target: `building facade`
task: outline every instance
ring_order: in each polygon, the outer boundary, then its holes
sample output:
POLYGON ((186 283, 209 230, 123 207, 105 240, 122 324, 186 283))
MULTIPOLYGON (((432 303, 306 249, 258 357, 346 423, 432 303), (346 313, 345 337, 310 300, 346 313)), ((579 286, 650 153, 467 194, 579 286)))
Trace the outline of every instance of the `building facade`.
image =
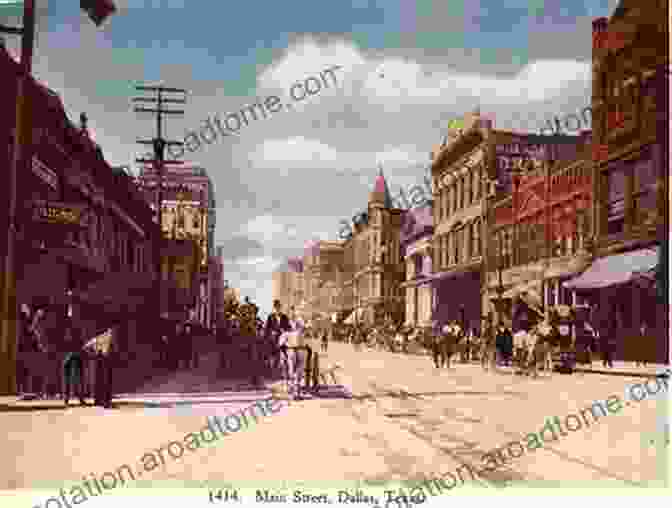
POLYGON ((280 300, 283 307, 286 312, 293 307, 305 318, 303 314, 306 309, 304 294, 304 271, 303 260, 300 258, 290 258, 273 272, 272 277, 272 296, 273 300, 280 300))
POLYGON ((302 279, 305 290, 305 305, 298 307, 309 320, 324 320, 339 310, 340 304, 341 286, 343 267, 344 241, 329 241, 321 240, 313 242, 306 246, 304 253, 302 279))
POLYGON ((399 323, 404 322, 405 298, 404 289, 402 285, 405 279, 405 267, 400 251, 400 232, 404 217, 404 210, 393 208, 392 201, 387 183, 381 171, 376 180, 373 191, 369 195, 368 210, 356 218, 353 225, 353 232, 343 245, 344 253, 341 300, 343 311, 350 311, 353 318, 346 319, 371 325, 391 319, 399 323))
POLYGON ((224 326, 225 312, 225 296, 226 282, 224 278, 223 251, 223 247, 219 246, 215 248, 215 255, 211 257, 209 264, 210 268, 209 272, 210 282, 210 292, 212 300, 212 327, 216 329, 224 326))
MULTIPOLYGON (((211 328, 213 323, 213 305, 208 261, 214 256, 214 225, 212 221, 215 213, 211 205, 214 201, 214 191, 212 183, 205 170, 198 166, 185 165, 178 167, 167 166, 163 176, 162 229, 164 237, 173 243, 185 244, 181 249, 174 245, 171 251, 188 253, 181 262, 179 255, 170 257, 166 256, 167 273, 175 273, 175 277, 181 281, 180 287, 186 287, 189 294, 189 300, 186 306, 187 318, 198 323, 207 328, 211 328), (195 264, 190 245, 195 243, 198 247, 195 264)), ((144 166, 139 176, 139 181, 148 201, 156 209, 159 178, 153 166, 144 166)))
MULTIPOLYGON (((659 260, 668 240, 669 130, 669 70, 666 1, 647 2, 646 8, 637 2, 622 0, 610 19, 600 18, 593 21, 593 94, 592 101, 594 137, 593 170, 595 200, 594 217, 596 260, 581 277, 564 285, 591 299, 596 308, 595 320, 603 326, 603 335, 611 335, 616 342, 616 358, 630 360, 643 356, 649 361, 666 361, 668 354, 668 301, 657 294, 655 277, 647 276, 659 268, 659 260)), ((667 272, 661 279, 668 280, 667 272)))
POLYGON ((516 177, 512 194, 497 201, 491 211, 488 286, 489 294, 497 294, 495 309, 506 321, 512 321, 514 330, 525 329, 545 315, 545 309, 558 305, 584 305, 583 299, 564 287, 563 283, 584 270, 591 262, 591 209, 593 201, 592 184, 592 144, 590 131, 582 133, 583 145, 575 161, 544 161, 540 168, 530 168, 516 177))
MULTIPOLYGON (((152 220, 152 212, 130 176, 123 168, 113 168, 106 161, 100 147, 91 139, 84 114, 76 126, 68 118, 60 96, 33 78, 29 78, 25 92, 30 99, 33 140, 28 171, 19 171, 17 177, 17 216, 18 232, 15 245, 16 301, 17 307, 33 315, 37 309, 42 309, 45 348, 54 352, 61 351, 65 334, 71 334, 76 340, 83 341, 110 327, 114 327, 118 336, 117 345, 122 355, 135 351, 146 337, 141 328, 147 301, 152 300, 152 282, 155 277, 152 250, 158 231, 152 220)), ((4 48, 0 46, 0 68, 1 80, 0 110, 10 113, 0 115, 0 167, 8 171, 11 160, 15 125, 16 85, 19 67, 4 48)), ((21 338, 16 331, 17 339, 0 345, 2 353, 2 393, 13 393, 17 350, 21 338)), ((2 203, 7 203, 10 198, 6 184, 0 191, 2 203)), ((8 220, 6 208, 0 219, 7 232, 8 220)), ((0 251, 7 252, 6 235, 2 235, 0 251)))
POLYGON ((409 326, 419 326, 426 327, 431 326, 433 301, 432 280, 432 251, 433 217, 431 202, 429 206, 408 210, 405 215, 405 219, 400 236, 400 246, 406 267, 406 280, 403 285, 405 289, 405 324, 409 326))
MULTIPOLYGON (((494 315, 494 295, 490 294, 483 273, 488 273, 485 237, 491 237, 489 206, 513 194, 518 181, 515 175, 540 169, 546 160, 575 160, 580 144, 579 136, 545 136, 494 129, 492 120, 482 118, 479 110, 464 116, 459 129, 451 129, 443 144, 433 151, 432 174, 434 205, 434 241, 433 260, 435 295, 434 320, 441 324, 449 320, 464 321, 464 326, 477 327, 486 315, 494 315), (459 302, 454 296, 459 294, 459 302)), ((512 240, 506 240, 505 246, 513 245, 512 240)))

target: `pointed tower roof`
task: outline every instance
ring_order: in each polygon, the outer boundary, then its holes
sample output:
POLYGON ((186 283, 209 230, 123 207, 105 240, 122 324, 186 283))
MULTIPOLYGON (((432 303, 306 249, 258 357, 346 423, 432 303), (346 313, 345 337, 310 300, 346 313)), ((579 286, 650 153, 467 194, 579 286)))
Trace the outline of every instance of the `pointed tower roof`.
POLYGON ((372 192, 370 197, 370 201, 378 200, 382 200, 384 204, 385 208, 393 208, 393 205, 390 191, 383 173, 382 165, 379 165, 379 173, 376 179, 373 192, 372 192))

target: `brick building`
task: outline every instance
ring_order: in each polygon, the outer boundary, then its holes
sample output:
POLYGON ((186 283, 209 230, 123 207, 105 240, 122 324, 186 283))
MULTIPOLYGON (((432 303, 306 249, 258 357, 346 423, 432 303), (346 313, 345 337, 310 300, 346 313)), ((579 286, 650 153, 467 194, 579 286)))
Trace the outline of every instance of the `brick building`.
POLYGON ((381 170, 375 182, 374 188, 369 197, 367 211, 355 218, 352 235, 346 240, 343 246, 344 251, 342 289, 342 309, 344 313, 351 312, 349 320, 371 324, 390 318, 401 323, 404 319, 405 295, 401 285, 405 279, 405 266, 400 253, 399 237, 405 211, 393 207, 388 185, 381 170))
MULTIPOLYGON (((431 168, 434 203, 434 235, 433 262, 435 294, 434 318, 440 325, 450 320, 464 320, 467 327, 478 327, 483 316, 494 311, 492 303, 495 298, 481 273, 488 273, 485 238, 491 238, 488 207, 512 194, 517 181, 513 175, 528 170, 539 170, 545 160, 574 160, 579 142, 578 137, 560 135, 546 136, 493 129, 492 120, 481 117, 479 110, 465 116, 459 129, 449 129, 449 136, 433 151, 431 168)), ((513 236, 509 235, 504 242, 505 256, 513 245, 513 236)))
MULTIPOLYGON (((593 161, 595 252, 597 259, 579 279, 565 283, 565 286, 585 295, 596 305, 595 320, 602 328, 602 333, 616 341, 616 358, 632 360, 640 357, 661 362, 667 359, 669 347, 668 334, 668 302, 657 294, 655 272, 659 267, 659 258, 667 259, 666 247, 668 241, 669 105, 668 14, 666 1, 660 0, 644 3, 622 0, 610 18, 600 18, 593 21, 593 94, 592 101, 594 142, 593 161), (640 330, 643 324, 647 328, 643 336, 640 330)), ((668 280, 665 272, 660 280, 668 280)))
MULTIPOLYGON (((155 276, 151 250, 159 230, 152 221, 152 212, 126 169, 110 167, 100 147, 91 139, 84 114, 77 126, 69 119, 59 95, 31 77, 26 88, 33 131, 30 171, 19 171, 17 182, 16 294, 17 306, 31 313, 41 307, 45 312, 41 327, 45 333, 45 347, 58 353, 67 330, 77 339, 83 341, 110 327, 114 328, 121 354, 137 355, 142 343, 151 340, 140 326, 146 314, 146 302, 152 300, 152 284, 155 276)), ((0 154, 0 167, 7 171, 11 162, 12 137, 15 129, 16 79, 20 68, 4 48, 0 46, 0 111, 0 139, 4 147, 0 154)), ((19 339, 0 346, 2 352, 2 393, 12 393, 16 354, 19 339)), ((5 207, 0 216, 3 232, 7 232, 8 218, 5 207)), ((8 203, 7 184, 0 187, 0 202, 8 203)), ((0 241, 0 251, 6 252, 6 233, 0 241)))

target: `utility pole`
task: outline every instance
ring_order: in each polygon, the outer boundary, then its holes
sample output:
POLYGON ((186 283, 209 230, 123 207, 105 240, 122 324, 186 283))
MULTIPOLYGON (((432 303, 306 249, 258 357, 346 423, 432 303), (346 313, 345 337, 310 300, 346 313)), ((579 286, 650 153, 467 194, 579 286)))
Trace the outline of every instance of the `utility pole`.
POLYGON ((164 109, 165 104, 185 104, 187 91, 180 88, 165 87, 161 85, 155 86, 137 85, 136 90, 143 92, 156 92, 154 97, 134 97, 133 102, 148 102, 156 104, 156 108, 135 107, 133 111, 143 113, 152 113, 156 115, 156 136, 150 140, 137 140, 138 144, 149 144, 153 146, 154 158, 150 160, 139 158, 135 162, 153 164, 157 177, 156 209, 158 229, 154 251, 156 271, 157 317, 157 323, 161 321, 162 282, 162 258, 161 254, 163 241, 162 218, 162 211, 164 180, 164 164, 182 164, 182 161, 171 160, 165 161, 165 152, 166 146, 182 146, 182 142, 165 140, 163 136, 163 115, 183 115, 185 110, 164 109), (182 94, 182 98, 165 97, 165 94, 182 94))

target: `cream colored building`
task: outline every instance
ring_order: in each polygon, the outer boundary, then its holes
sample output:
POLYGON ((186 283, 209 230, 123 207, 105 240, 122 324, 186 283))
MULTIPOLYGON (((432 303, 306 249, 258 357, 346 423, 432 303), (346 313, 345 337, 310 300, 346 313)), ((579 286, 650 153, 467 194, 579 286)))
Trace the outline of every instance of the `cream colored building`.
POLYGON ((341 309, 343 272, 343 241, 328 241, 322 240, 312 244, 306 248, 303 260, 304 271, 305 303, 303 310, 305 315, 310 319, 327 317, 341 309))
POLYGON ((406 303, 405 324, 409 326, 430 326, 432 318, 433 298, 432 273, 432 243, 433 222, 431 201, 429 206, 408 210, 400 235, 402 254, 404 258, 406 269, 406 279, 404 283, 406 303))
POLYGON ((273 300, 277 299, 282 303, 284 312, 289 312, 292 307, 299 310, 304 300, 304 282, 303 263, 300 258, 292 258, 283 263, 272 275, 272 290, 273 300))

